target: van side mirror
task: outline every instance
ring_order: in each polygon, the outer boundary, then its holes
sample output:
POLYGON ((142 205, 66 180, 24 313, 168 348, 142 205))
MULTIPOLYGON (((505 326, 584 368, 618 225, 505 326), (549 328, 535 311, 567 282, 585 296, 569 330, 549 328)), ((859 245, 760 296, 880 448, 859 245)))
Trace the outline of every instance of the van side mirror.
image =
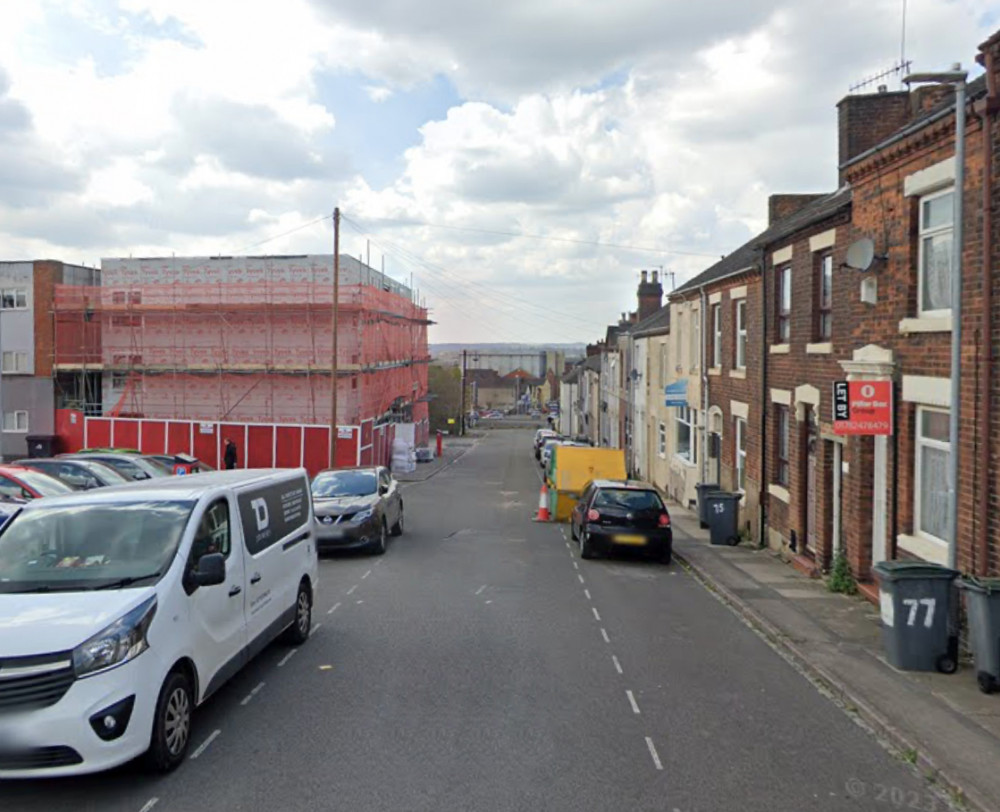
POLYGON ((208 553, 200 557, 196 568, 191 574, 190 581, 193 586, 209 586, 221 584, 225 581, 226 574, 225 557, 222 553, 208 553))
POLYGON ((389 488, 383 484, 380 484, 378 490, 379 495, 386 495, 388 492, 389 488))

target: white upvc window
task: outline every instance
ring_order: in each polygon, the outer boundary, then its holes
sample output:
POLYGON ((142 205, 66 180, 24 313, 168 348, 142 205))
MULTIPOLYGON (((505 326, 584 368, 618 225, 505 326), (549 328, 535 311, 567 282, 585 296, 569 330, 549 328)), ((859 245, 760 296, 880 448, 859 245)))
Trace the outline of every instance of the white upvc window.
POLYGON ((746 488, 746 432, 747 428, 746 421, 738 417, 735 421, 734 443, 735 451, 736 481, 737 489, 741 492, 745 492, 746 488))
POLYGON ((736 369, 746 369, 747 341, 746 299, 739 299, 736 304, 736 332, 735 365, 736 369))
POLYGON ((28 411, 18 410, 17 411, 5 412, 3 416, 3 431, 14 433, 26 433, 28 430, 28 411))
POLYGON ((921 197, 919 205, 919 242, 918 246, 919 312, 920 316, 935 317, 950 315, 951 310, 951 291, 954 190, 948 189, 921 197))
POLYGON ((4 288, 0 293, 0 308, 5 309, 27 309, 27 290, 20 288, 4 288))
POLYGON ((697 411, 687 406, 677 408, 676 423, 677 438, 676 451, 676 456, 686 460, 693 464, 697 463, 697 411))
POLYGON ((712 367, 717 368, 721 367, 722 359, 722 328, 721 305, 717 304, 712 306, 712 331, 713 336, 712 351, 712 367))
POLYGON ((658 427, 658 453, 661 458, 665 458, 666 454, 666 427, 663 422, 659 422, 658 427))
POLYGON ((3 373, 23 373, 28 372, 28 356, 27 352, 17 351, 5 351, 2 352, 2 362, 0 362, 0 367, 3 373))
POLYGON ((792 300, 791 281, 791 265, 786 265, 777 269, 778 306, 777 311, 777 343, 787 343, 790 339, 790 321, 792 300))
POLYGON ((914 520, 914 532, 946 544, 949 536, 948 523, 949 508, 948 489, 948 465, 950 453, 949 434, 949 412, 920 406, 917 411, 916 447, 915 454, 914 520))

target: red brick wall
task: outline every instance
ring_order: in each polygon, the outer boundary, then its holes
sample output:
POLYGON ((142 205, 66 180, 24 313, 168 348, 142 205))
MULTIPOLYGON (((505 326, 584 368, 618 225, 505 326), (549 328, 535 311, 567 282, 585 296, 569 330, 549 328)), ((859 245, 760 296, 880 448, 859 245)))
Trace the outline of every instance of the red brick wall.
POLYGON ((33 314, 35 342, 35 376, 48 378, 52 377, 53 345, 53 324, 52 307, 54 286, 61 281, 62 263, 57 261, 34 261, 33 276, 33 314))

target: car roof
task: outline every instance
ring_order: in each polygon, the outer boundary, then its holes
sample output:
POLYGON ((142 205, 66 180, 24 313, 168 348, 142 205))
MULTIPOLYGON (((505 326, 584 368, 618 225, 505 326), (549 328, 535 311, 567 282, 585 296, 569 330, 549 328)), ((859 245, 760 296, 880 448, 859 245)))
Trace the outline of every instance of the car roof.
POLYGON ((100 502, 114 503, 139 498, 154 501, 195 501, 206 492, 223 487, 234 487, 257 484, 265 484, 278 473, 288 478, 294 475, 305 475, 305 469, 258 469, 254 468, 207 472, 181 476, 173 476, 144 480, 87 491, 45 498, 45 504, 55 504, 57 500, 67 501, 100 502))
POLYGON ((363 472, 376 473, 386 467, 384 466, 355 466, 331 468, 324 469, 316 473, 316 476, 327 473, 350 472, 363 472))
POLYGON ((601 479, 593 480, 590 484, 595 487, 602 488, 646 490, 657 491, 656 487, 650 483, 639 480, 620 480, 601 479))
MULTIPOLYGON (((20 458, 10 465, 26 468, 30 468, 37 463, 74 463, 87 462, 87 458, 83 457, 79 458, 75 457, 47 457, 43 458, 20 458)), ((90 462, 100 462, 95 459, 90 462)))
POLYGON ((25 465, 13 464, 0 464, 0 472, 9 473, 16 476, 17 475, 24 472, 39 473, 34 471, 29 467, 25 465))

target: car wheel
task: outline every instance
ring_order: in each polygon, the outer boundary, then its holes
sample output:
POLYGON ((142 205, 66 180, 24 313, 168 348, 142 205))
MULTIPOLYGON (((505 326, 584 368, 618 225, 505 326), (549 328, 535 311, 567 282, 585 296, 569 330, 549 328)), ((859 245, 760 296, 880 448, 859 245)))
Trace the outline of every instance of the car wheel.
POLYGON ((584 531, 580 537, 580 555, 582 559, 591 559, 595 558, 592 545, 589 538, 589 534, 584 531))
POLYGON ((387 542, 388 532, 385 520, 383 518, 380 524, 379 537, 373 542, 372 553, 374 555, 380 556, 386 553, 388 541, 387 542))
POLYGON ((190 741, 192 715, 194 702, 191 682, 184 672, 179 670, 169 673, 163 685, 156 705, 150 747, 145 756, 147 766, 154 771, 163 773, 172 771, 184 760, 190 741))
POLYGON ((307 583, 303 581, 299 586, 296 601, 293 622, 284 633, 284 641, 292 645, 301 645, 309 638, 311 627, 312 595, 307 583))
POLYGON ((669 565, 672 561, 672 547, 665 547, 661 552, 659 559, 660 563, 664 565, 669 565))
POLYGON ((397 537, 402 535, 404 531, 404 518, 403 505, 400 504, 398 520, 394 525, 392 529, 392 535, 397 537))
POLYGON ((578 535, 576 529, 575 523, 571 520, 570 524, 571 538, 574 541, 578 541, 578 535))

